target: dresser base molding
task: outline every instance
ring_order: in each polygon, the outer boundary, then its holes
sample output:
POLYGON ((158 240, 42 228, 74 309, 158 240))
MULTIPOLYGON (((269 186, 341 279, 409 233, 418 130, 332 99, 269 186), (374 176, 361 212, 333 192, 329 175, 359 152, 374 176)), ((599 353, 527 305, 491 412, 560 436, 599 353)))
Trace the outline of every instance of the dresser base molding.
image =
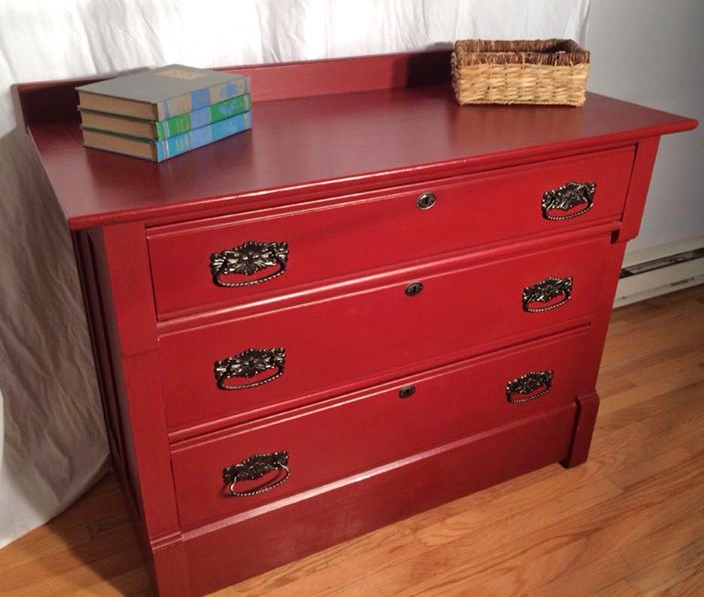
POLYGON ((576 402, 577 410, 576 424, 569 457, 562 464, 568 467, 576 466, 585 462, 587 459, 596 422, 596 418, 600 402, 598 394, 595 392, 586 396, 578 397, 576 402))
POLYGON ((183 534, 182 552, 178 543, 169 547, 161 545, 161 557, 155 557, 158 578, 169 577, 176 568, 172 559, 185 556, 191 592, 183 586, 175 593, 160 591, 163 595, 200 595, 237 582, 431 508, 553 463, 569 464, 578 408, 575 402, 561 408, 502 428, 492 433, 480 434, 432 449, 392 463, 243 513, 183 534))

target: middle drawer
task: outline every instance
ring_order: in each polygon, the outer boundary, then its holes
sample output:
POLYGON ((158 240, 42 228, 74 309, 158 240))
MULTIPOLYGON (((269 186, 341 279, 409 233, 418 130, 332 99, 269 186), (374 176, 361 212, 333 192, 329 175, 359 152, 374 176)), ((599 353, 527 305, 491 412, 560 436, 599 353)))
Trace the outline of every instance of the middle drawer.
POLYGON ((165 334, 160 339, 160 366, 168 426, 174 431, 220 419, 219 426, 319 399, 490 350, 543 334, 589 317, 601 282, 610 242, 607 236, 445 271, 437 269, 414 270, 415 276, 368 290, 216 324, 165 334))

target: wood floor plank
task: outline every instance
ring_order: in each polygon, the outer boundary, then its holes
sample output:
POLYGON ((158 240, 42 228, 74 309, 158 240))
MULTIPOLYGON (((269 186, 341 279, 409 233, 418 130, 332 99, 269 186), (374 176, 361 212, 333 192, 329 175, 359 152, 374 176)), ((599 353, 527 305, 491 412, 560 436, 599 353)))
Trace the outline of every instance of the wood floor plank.
MULTIPOLYGON (((532 597, 639 597, 650 595, 697 597, 704 594, 704 429, 704 285, 619 309, 613 313, 598 384, 602 400, 590 458, 584 465, 569 470, 554 465, 402 521, 217 592, 217 596, 266 597, 433 596, 525 595, 532 597)), ((149 579, 116 477, 109 475, 62 515, 0 550, 0 595, 30 597, 65 595, 145 597, 152 594, 149 579)))
POLYGON ((599 558, 584 566, 575 567, 574 571, 560 575, 547 584, 535 587, 527 591, 526 595, 537 597, 578 597, 602 595, 638 595, 637 591, 629 585, 625 587, 621 586, 624 578, 628 576, 632 570, 628 562, 618 553, 613 553, 603 557, 599 558))
MULTIPOLYGON (((680 518, 665 527, 659 529, 655 532, 647 535, 619 550, 624 558, 628 562, 634 574, 651 566, 664 557, 668 557, 680 550, 698 542, 704 537, 704 503, 687 510, 682 509, 680 518)), ((684 503, 678 502, 681 507, 684 503)))
POLYGON ((626 577, 634 579, 636 573, 659 559, 704 536, 704 504, 701 500, 701 485, 695 482, 691 488, 663 507, 659 505, 606 523, 602 522, 601 528, 590 535, 575 536, 575 544, 587 540, 586 547, 581 552, 570 549, 531 561, 528 568, 513 570, 499 579, 493 579, 476 593, 511 595, 531 594, 540 595, 590 595, 626 577), (554 562, 566 562, 565 571, 555 575, 555 579, 543 584, 555 566, 554 562), (493 591, 485 591, 490 586, 493 591), (590 561, 596 555, 597 559, 590 561))
POLYGON ((638 490, 621 495, 583 510, 552 524, 546 524, 540 533, 523 534, 524 528, 515 528, 511 543, 494 543, 494 534, 479 536, 475 534, 460 538, 445 546, 427 550, 423 555, 424 564, 427 568, 423 580, 399 594, 411 596, 431 594, 458 595, 467 590, 468 582, 472 588, 485 584, 500 570, 505 573, 507 566, 512 569, 514 575, 519 575, 538 558, 550 556, 551 566, 544 569, 545 579, 534 578, 531 583, 547 583, 553 574, 564 574, 576 566, 582 566, 592 562, 601 554, 607 553, 624 541, 633 541, 669 523, 672 518, 680 513, 680 508, 670 508, 673 496, 683 496, 687 505, 696 503, 700 496, 699 489, 704 483, 704 460, 690 462, 679 469, 683 474, 673 477, 668 471, 637 484, 638 490), (452 566, 447 563, 454 555, 459 563, 452 566), (488 547, 480 551, 476 550, 478 542, 488 547), (634 525, 628 515, 638 518, 634 525), (618 525, 617 533, 611 525, 618 525))
POLYGON ((102 583, 115 594, 139 595, 149 589, 149 581, 134 529, 130 520, 122 492, 114 477, 109 475, 96 485, 91 492, 64 513, 46 525, 22 537, 0 552, 0 595, 9 596, 29 595, 33 597, 54 596, 63 593, 76 594, 82 591, 96 592, 102 583), (126 573, 139 577, 139 581, 123 588, 121 576, 126 573))
POLYGON ((704 400, 699 400, 695 403, 683 403, 672 408, 664 407, 661 413, 640 419, 640 415, 634 416, 632 424, 619 418, 619 426, 614 426, 612 421, 597 425, 590 455, 602 468, 603 474, 617 485, 622 488, 663 470, 674 467, 689 459, 698 452, 704 449, 704 434, 700 433, 704 425, 704 400))
MULTIPOLYGON (((626 581, 622 580, 590 596, 591 597, 642 597, 642 594, 626 581)), ((584 594, 576 593, 577 597, 583 597, 584 594)), ((578 586, 578 584, 574 586, 578 586)))
MULTIPOLYGON (((627 377, 632 386, 614 395, 607 395, 603 399, 602 415, 610 414, 659 397, 678 390, 690 385, 696 385, 704 380, 704 370, 697 360, 696 356, 688 353, 688 362, 674 368, 669 367, 649 367, 646 376, 641 373, 627 377)), ((597 384, 597 391, 602 387, 597 384)))
POLYGON ((693 575, 683 579, 666 589, 659 592, 659 597, 701 597, 704 593, 704 570, 702 570, 693 575))
POLYGON ((698 540, 684 547, 676 552, 658 560, 628 577, 628 582, 634 586, 645 596, 658 595, 664 591, 679 584, 700 573, 704 568, 704 537, 700 537, 698 540))
POLYGON ((625 391, 616 393, 611 399, 603 399, 599 413, 598 427, 599 431, 609 431, 654 416, 659 416, 670 409, 686 405, 699 406, 700 397, 704 395, 704 378, 687 384, 684 379, 680 387, 651 395, 644 393, 631 392, 629 387, 625 391))

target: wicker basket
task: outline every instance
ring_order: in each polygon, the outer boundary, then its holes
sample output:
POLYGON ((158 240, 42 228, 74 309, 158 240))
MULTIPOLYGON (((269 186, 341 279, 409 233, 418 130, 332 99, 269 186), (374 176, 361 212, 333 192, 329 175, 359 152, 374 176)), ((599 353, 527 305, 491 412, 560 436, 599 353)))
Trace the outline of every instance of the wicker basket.
POLYGON ((589 67, 590 54, 572 40, 545 40, 496 41, 478 40, 463 40, 455 42, 451 58, 452 82, 457 100, 460 104, 549 104, 581 106, 585 100, 585 90, 589 67))

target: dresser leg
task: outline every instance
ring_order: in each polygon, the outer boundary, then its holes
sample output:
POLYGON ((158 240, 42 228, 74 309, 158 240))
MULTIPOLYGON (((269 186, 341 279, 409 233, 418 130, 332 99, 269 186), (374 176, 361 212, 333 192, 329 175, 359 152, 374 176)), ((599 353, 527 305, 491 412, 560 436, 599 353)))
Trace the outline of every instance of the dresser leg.
POLYGON ((165 538, 161 541, 151 543, 153 568, 154 573, 153 582, 159 597, 191 597, 191 585, 183 542, 179 533, 172 536, 165 538))
POLYGON ((566 467, 572 467, 584 463, 587 459, 594 429, 599 405, 599 395, 595 392, 584 396, 578 397, 576 401, 578 410, 570 454, 566 460, 562 461, 562 465, 566 467))

